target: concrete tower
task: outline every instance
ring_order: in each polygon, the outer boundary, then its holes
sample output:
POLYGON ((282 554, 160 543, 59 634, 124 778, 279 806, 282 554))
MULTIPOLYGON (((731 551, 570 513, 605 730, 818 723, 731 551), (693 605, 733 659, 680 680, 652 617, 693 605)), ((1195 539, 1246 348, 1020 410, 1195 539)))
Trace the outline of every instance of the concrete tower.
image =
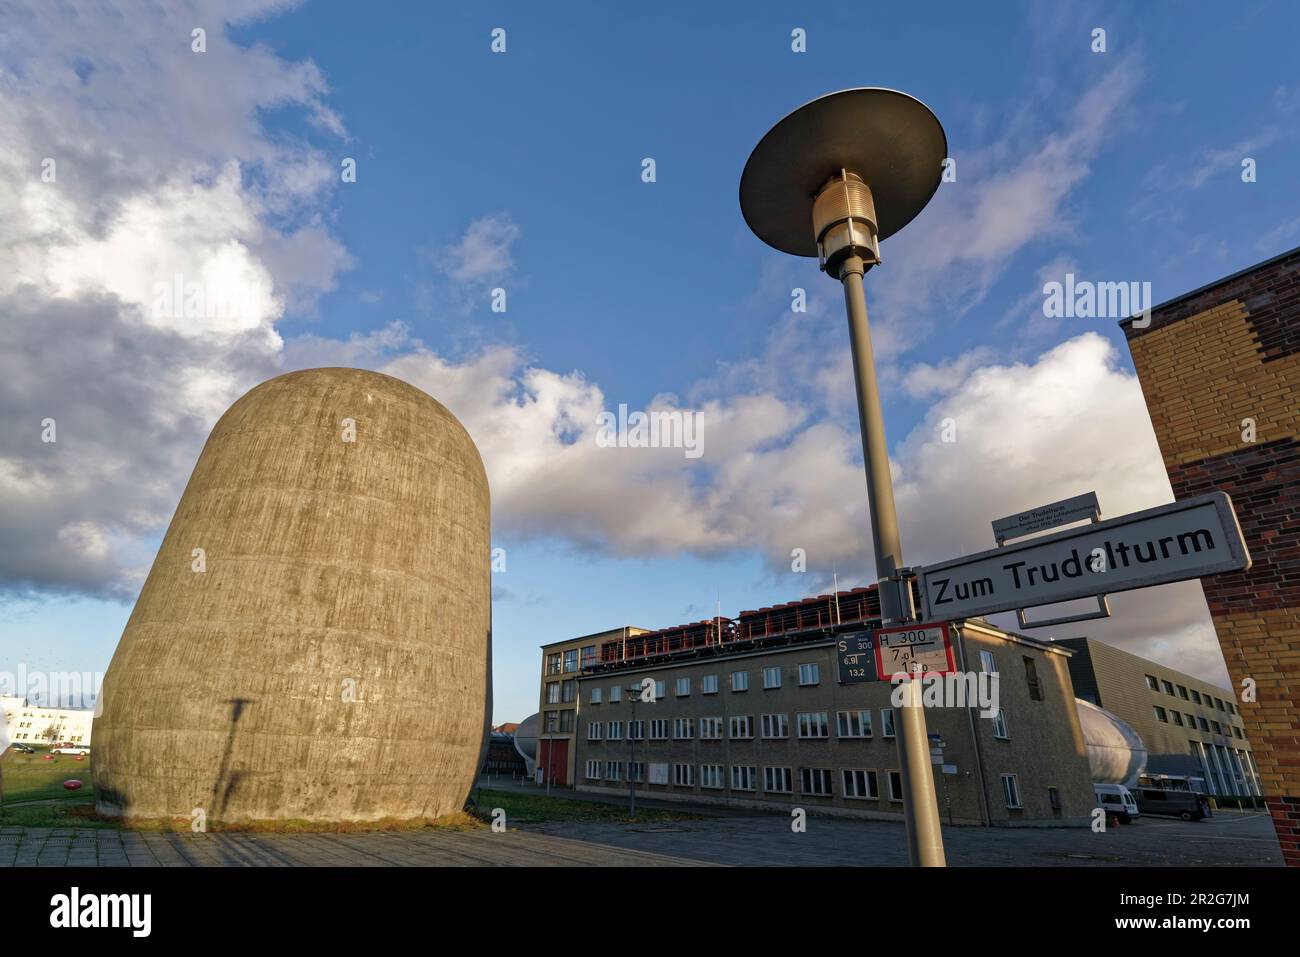
POLYGON ((460 810, 479 769, 489 730, 491 649, 489 491, 482 460, 466 430, 441 404, 411 385, 379 373, 333 367, 292 373, 264 382, 239 399, 215 425, 188 483, 106 674, 91 756, 100 813, 140 818, 189 818, 200 808, 209 822, 306 821, 324 822, 430 818, 460 810))

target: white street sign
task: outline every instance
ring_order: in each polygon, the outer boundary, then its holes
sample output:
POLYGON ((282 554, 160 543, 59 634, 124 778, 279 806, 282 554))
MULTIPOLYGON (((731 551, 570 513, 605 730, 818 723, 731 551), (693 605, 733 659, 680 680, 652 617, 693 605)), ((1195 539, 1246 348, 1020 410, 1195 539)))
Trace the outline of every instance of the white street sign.
POLYGON ((949 674, 955 671, 953 651, 949 638, 947 621, 876 629, 873 634, 875 640, 876 670, 879 680, 887 680, 895 675, 949 674))
POLYGON ((1116 592, 1250 568, 1250 557, 1228 495, 1217 491, 1205 495, 917 569, 926 618, 959 619, 1116 592))
POLYGON ((1042 530, 1093 518, 1099 513, 1099 503, 1095 492, 1088 493, 1035 508, 1028 511, 993 521, 992 528, 997 542, 1026 535, 1042 530))

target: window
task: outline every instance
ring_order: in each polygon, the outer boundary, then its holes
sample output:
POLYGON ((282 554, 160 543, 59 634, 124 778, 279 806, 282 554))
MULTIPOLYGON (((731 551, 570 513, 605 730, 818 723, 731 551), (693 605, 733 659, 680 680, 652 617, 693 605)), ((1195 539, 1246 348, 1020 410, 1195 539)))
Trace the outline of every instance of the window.
POLYGON ((553 733, 558 732, 559 726, 559 713, 556 711, 546 711, 544 714, 544 731, 547 733, 553 733))
POLYGON ((599 741, 602 737, 602 722, 590 722, 588 728, 588 741, 599 741))
POLYGON ((997 674, 996 660, 992 652, 985 650, 981 650, 979 654, 982 672, 988 674, 997 674))
POLYGON ((615 685, 610 687, 609 692, 609 703, 619 703, 621 700, 621 686, 615 685))
POLYGON ((571 649, 564 652, 564 673, 571 673, 578 670, 578 649, 571 649))
POLYGON ((1177 689, 1178 696, 1184 700, 1187 700, 1189 697, 1187 688, 1178 684, 1177 689))
POLYGON ((561 673, 561 657, 560 653, 552 653, 547 655, 546 675, 556 675, 561 673))
POLYGON ((778 667, 767 667, 763 669, 763 685, 764 689, 776 689, 781 687, 781 669, 778 667))
POLYGON ((1156 719, 1163 723, 1168 723, 1167 715, 1165 709, 1157 705, 1158 706, 1153 706, 1153 712, 1156 719))
POLYGON ((599 687, 592 687, 590 693, 590 704, 600 704, 602 699, 602 689, 599 687))
POLYGON ((902 792, 901 775, 899 771, 895 770, 887 771, 888 775, 889 797, 890 802, 902 802, 902 792))
POLYGON ((605 765, 605 780, 617 782, 622 780, 623 774, 622 775, 623 764, 619 761, 608 761, 605 765))
POLYGON ((1051 807, 1054 811, 1058 811, 1062 810, 1062 805, 1059 790, 1055 787, 1049 787, 1049 802, 1051 807))
POLYGON ((588 780, 599 780, 601 776, 600 771, 600 762, 596 760, 588 760, 586 763, 586 771, 585 775, 588 780))
POLYGON ((673 769, 674 775, 673 780, 674 786, 685 787, 694 787, 694 765, 688 764, 674 764, 673 769))
POLYGON ((756 768, 752 766, 731 766, 731 788, 735 790, 754 791, 755 787, 756 768))
POLYGON ((718 693, 718 675, 705 675, 701 677, 701 692, 704 694, 714 694, 718 693))
POLYGON ((695 735, 695 722, 693 718, 676 718, 673 724, 673 738, 676 740, 686 740, 693 739, 695 735))
POLYGON ((1232 729, 1233 733, 1236 738, 1244 740, 1242 732, 1239 727, 1234 726, 1232 729))
POLYGON ((1237 714, 1233 703, 1229 701, 1230 702, 1225 702, 1225 706, 1228 713, 1233 715, 1237 714))
POLYGON ((652 784, 668 785, 669 781, 669 765, 666 763, 652 763, 649 764, 649 783, 652 784))
POLYGON ((838 711, 837 716, 837 732, 839 738, 859 738, 870 737, 872 733, 871 712, 867 710, 857 710, 853 711, 838 711))
POLYGON ((787 767, 764 767, 764 791, 771 793, 790 793, 792 789, 792 783, 791 769, 787 767))
POLYGON ((703 717, 699 718, 700 738, 703 740, 715 740, 723 738, 723 721, 721 717, 703 717))
POLYGON ((628 765, 628 776, 627 780, 630 782, 644 782, 645 766, 643 762, 630 762, 628 765))
POLYGON ((623 736, 623 726, 621 721, 610 721, 607 725, 607 732, 606 736, 608 740, 622 740, 623 736))
POLYGON ((700 766, 700 784, 701 788, 720 789, 723 787, 723 770, 721 765, 704 764, 700 766))
POLYGON ((690 681, 689 677, 677 678, 675 684, 675 692, 676 696, 688 696, 690 693, 690 681))
POLYGON ((729 736, 733 739, 748 739, 753 738, 753 723, 752 716, 746 715, 741 716, 732 716, 730 719, 729 736))
POLYGON ((1170 696, 1175 696, 1175 692, 1172 682, 1163 679, 1161 683, 1163 692, 1170 696))
POLYGON ((832 796, 832 774, 831 769, 815 768, 801 768, 800 772, 801 786, 801 793, 805 795, 832 796))
POLYGON ((1001 779, 1007 809, 1022 809, 1019 792, 1017 775, 1013 774, 1002 774, 1001 779))
POLYGON ((731 690, 734 692, 743 692, 748 690, 748 671, 736 671, 731 673, 730 678, 731 690))
POLYGON ((560 702, 560 692, 561 694, 560 682, 548 682, 546 685, 546 704, 555 704, 560 702))
POLYGON ((843 792, 844 798, 859 799, 878 799, 877 782, 877 776, 875 770, 853 769, 843 769, 842 774, 843 792))
POLYGON ((1192 689, 1190 693, 1193 702, 1199 705, 1202 701, 1200 694, 1196 690, 1192 689))
POLYGON ((1033 658, 1025 657, 1023 658, 1026 680, 1030 695, 1031 700, 1038 701, 1044 701, 1044 696, 1036 670, 1036 664, 1033 658))
POLYGON ((763 738, 788 738, 788 715, 784 713, 779 714, 764 714, 761 718, 761 729, 763 738))
POLYGON ((667 719, 653 719, 650 723, 650 740, 666 740, 668 737, 668 723, 667 719))
POLYGON ((1202 731, 1209 732, 1210 729, 1209 724, 1207 719, 1203 717, 1198 717, 1197 721, 1199 727, 1202 731))
POLYGON ((645 740, 645 720, 633 720, 628 722, 628 731, 627 736, 628 740, 645 740))
POLYGON ((666 699, 666 681, 662 680, 655 680, 655 696, 656 700, 661 700, 666 699))
POLYGON ((1183 726, 1184 722, 1181 713, 1175 710, 1170 712, 1170 717, 1175 725, 1179 726, 1183 726))
POLYGON ((580 652, 581 662, 581 666, 585 668, 595 664, 597 661, 597 649, 595 645, 590 645, 582 647, 580 652))
POLYGON ((1222 734, 1222 727, 1218 721, 1211 721, 1211 725, 1213 729, 1215 734, 1222 734))
POLYGON ((1193 728, 1197 727, 1195 716, 1189 713, 1183 713, 1186 720, 1186 726, 1193 728))
POLYGON ((820 680, 820 673, 818 663, 813 663, 799 664, 799 682, 800 686, 811 686, 819 684, 820 680))
POLYGON ((564 703, 572 703, 576 700, 577 690, 577 684, 575 679, 567 679, 562 684, 562 699, 564 703))
POLYGON ((825 738, 829 736, 829 726, 827 712, 806 712, 797 714, 798 738, 825 738))
POLYGON ((893 709, 881 709, 882 736, 885 738, 894 738, 896 733, 894 719, 894 713, 893 709))
POLYGON ((1002 740, 1009 740, 1009 733, 1003 709, 999 708, 995 711, 993 718, 993 725, 995 738, 1002 740))
POLYGON ((1159 690, 1159 683, 1157 677, 1147 674, 1145 677, 1146 682, 1150 690, 1157 691, 1159 690))
POLYGON ((571 709, 559 712, 559 731, 563 733, 570 733, 574 731, 576 726, 576 711, 571 709))

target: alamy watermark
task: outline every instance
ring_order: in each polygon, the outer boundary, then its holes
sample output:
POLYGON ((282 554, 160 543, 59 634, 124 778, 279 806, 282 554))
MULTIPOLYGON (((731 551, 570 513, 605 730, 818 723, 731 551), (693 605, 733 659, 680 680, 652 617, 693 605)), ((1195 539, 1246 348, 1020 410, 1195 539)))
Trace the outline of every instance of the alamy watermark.
POLYGON ((1064 282, 1051 281, 1044 284, 1043 315, 1048 318, 1110 318, 1118 320, 1132 318, 1135 329, 1149 327, 1152 304, 1151 281, 1096 282, 1076 279, 1074 273, 1066 273, 1064 282))
POLYGON ((703 453, 702 418, 698 411, 690 410, 652 411, 648 412, 638 411, 629 412, 626 404, 619 404, 617 414, 608 410, 600 412, 596 418, 597 427, 596 444, 602 448, 682 448, 687 459, 700 457, 703 453))

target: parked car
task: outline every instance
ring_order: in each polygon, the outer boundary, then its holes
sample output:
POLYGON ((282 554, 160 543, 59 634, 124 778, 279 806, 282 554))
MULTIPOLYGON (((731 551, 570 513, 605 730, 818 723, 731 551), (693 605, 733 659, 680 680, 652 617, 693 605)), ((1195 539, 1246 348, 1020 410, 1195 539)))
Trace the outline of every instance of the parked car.
POLYGON ((51 754, 78 755, 88 755, 90 752, 90 748, 86 746, 76 745, 62 745, 51 750, 51 754))
POLYGON ((1167 789, 1137 787, 1133 792, 1141 813, 1162 816, 1176 816, 1185 821, 1199 821, 1209 814, 1208 800, 1206 796, 1197 792, 1167 789))
POLYGON ((1139 806, 1130 790, 1123 785, 1113 784, 1094 784, 1094 794, 1099 806, 1103 808, 1108 815, 1114 814, 1122 823, 1129 823, 1141 816, 1139 806))
POLYGON ((35 753, 35 749, 25 744, 15 742, 10 745, 14 750, 22 753, 31 754, 35 753))

